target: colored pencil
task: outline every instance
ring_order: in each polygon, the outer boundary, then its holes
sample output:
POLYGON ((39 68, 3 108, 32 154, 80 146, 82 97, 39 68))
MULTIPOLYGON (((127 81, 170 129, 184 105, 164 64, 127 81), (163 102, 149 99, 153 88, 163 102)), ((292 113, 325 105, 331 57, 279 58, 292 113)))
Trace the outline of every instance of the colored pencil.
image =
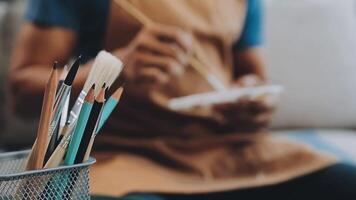
POLYGON ((102 115, 99 122, 98 128, 96 132, 98 133, 104 125, 107 120, 111 114, 114 110, 118 103, 122 95, 123 91, 123 87, 119 87, 106 102, 103 109, 102 115))
POLYGON ((79 150, 76 156, 74 164, 82 163, 84 161, 85 155, 90 144, 91 139, 93 135, 94 135, 98 125, 98 121, 100 118, 105 99, 105 83, 103 87, 101 90, 95 100, 86 126, 84 132, 84 134, 79 147, 79 150))

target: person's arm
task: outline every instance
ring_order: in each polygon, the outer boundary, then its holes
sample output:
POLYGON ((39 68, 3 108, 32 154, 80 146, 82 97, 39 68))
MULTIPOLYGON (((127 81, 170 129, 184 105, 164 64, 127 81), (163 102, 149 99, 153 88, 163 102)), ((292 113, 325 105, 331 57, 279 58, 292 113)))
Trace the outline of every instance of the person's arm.
MULTIPOLYGON (((254 131, 265 128, 267 127, 274 113, 276 102, 266 98, 255 100, 247 99, 243 99, 233 103, 221 104, 215 106, 215 108, 218 112, 224 126, 227 129, 239 131, 254 131)), ((247 48, 235 52, 234 57, 235 65, 235 80, 232 87, 252 87, 265 84, 266 80, 266 75, 264 61, 258 48, 247 48)))
MULTIPOLYGON (((9 85, 11 94, 12 106, 15 111, 25 117, 30 117, 38 115, 45 85, 48 79, 52 65, 55 60, 59 61, 62 66, 70 59, 77 40, 77 36, 75 32, 68 29, 55 27, 44 27, 38 26, 32 23, 26 23, 23 26, 19 35, 12 55, 9 73, 9 85)), ((80 69, 78 77, 75 82, 74 89, 79 89, 85 79, 89 67, 85 66, 80 69)))
MULTIPOLYGON (((43 91, 50 71, 52 62, 56 60, 64 63, 70 58, 76 43, 77 37, 76 33, 63 28, 55 27, 41 27, 30 23, 24 25, 13 55, 10 73, 10 83, 14 107, 13 109, 24 116, 33 116, 34 112, 39 112, 40 101, 43 95, 43 91)), ((147 27, 143 27, 137 35, 134 40, 124 47, 113 51, 112 53, 122 59, 125 64, 123 75, 127 83, 133 83, 134 88, 131 88, 131 92, 138 89, 138 92, 142 92, 141 87, 146 86, 160 84, 164 84, 173 76, 177 76, 182 75, 191 51, 191 39, 190 35, 179 28, 165 25, 158 24, 147 27)), ((74 96, 78 93, 86 79, 86 77, 89 72, 92 60, 81 67, 74 83, 74 96)))
POLYGON ((261 51, 259 48, 255 47, 253 48, 246 48, 242 50, 235 51, 234 56, 234 70, 235 80, 236 84, 240 84, 242 86, 251 86, 263 84, 267 79, 267 77, 265 67, 265 63, 260 51, 261 51))
POLYGON ((241 79, 253 79, 255 76, 256 81, 263 83, 266 79, 265 64, 260 51, 260 47, 263 42, 263 11, 262 4, 261 0, 248 0, 247 5, 246 16, 244 25, 243 30, 240 37, 236 42, 233 48, 234 56, 234 75, 236 80, 241 79))
MULTIPOLYGON (((261 0, 249 0, 246 19, 243 31, 240 38, 236 43, 233 50, 234 60, 234 80, 233 87, 251 87, 265 84, 267 78, 265 68, 265 64, 259 48, 262 42, 262 27, 261 4, 261 0)), ((269 98, 265 98, 256 100, 247 99, 243 99, 233 103, 221 104, 215 106, 224 128, 237 131, 254 131, 266 128, 268 125, 274 112, 276 102, 269 98)))
MULTIPOLYGON (((34 117, 39 115, 41 102, 45 85, 48 79, 53 62, 58 60, 62 68, 73 55, 72 55, 77 43, 77 34, 80 28, 80 7, 77 1, 47 0, 29 0, 27 9, 25 15, 26 22, 22 26, 12 53, 8 81, 9 90, 11 94, 12 109, 23 117, 34 117)), ((75 90, 81 81, 77 81, 74 88, 75 90)), ((82 74, 86 70, 80 70, 82 74)))

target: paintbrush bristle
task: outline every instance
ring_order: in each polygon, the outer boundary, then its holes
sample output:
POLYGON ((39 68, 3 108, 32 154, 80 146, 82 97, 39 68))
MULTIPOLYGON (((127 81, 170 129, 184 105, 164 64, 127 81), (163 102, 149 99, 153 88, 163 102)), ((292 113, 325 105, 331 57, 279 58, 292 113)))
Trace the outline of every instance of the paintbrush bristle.
POLYGON ((68 73, 69 69, 68 65, 65 65, 61 74, 59 80, 63 80, 63 82, 66 77, 68 73))
POLYGON ((71 86, 76 76, 80 65, 81 59, 83 57, 79 56, 75 61, 69 71, 64 81, 65 84, 71 86))
MULTIPOLYGON (((96 58, 93 65, 83 89, 86 93, 88 91, 92 84, 101 85, 105 82, 107 87, 110 87, 111 85, 116 79, 119 75, 122 70, 122 63, 118 58, 111 54, 105 51, 100 51, 96 58)), ((96 96, 99 92, 101 87, 96 87, 95 92, 96 96)))

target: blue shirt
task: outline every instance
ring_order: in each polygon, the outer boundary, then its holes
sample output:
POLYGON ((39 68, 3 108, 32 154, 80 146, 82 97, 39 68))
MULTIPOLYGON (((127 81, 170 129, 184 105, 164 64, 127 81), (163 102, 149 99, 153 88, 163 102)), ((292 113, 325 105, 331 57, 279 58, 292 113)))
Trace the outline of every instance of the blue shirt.
MULTIPOLYGON (((103 40, 107 25, 110 4, 110 0, 30 0, 28 6, 25 18, 34 23, 45 26, 57 26, 69 29, 75 31, 78 35, 79 40, 74 53, 77 54, 81 54, 87 59, 94 57, 103 47, 103 40)), ((247 13, 241 37, 236 42, 234 46, 234 50, 237 51, 242 49, 259 45, 262 41, 262 15, 261 0, 247 0, 247 13)))

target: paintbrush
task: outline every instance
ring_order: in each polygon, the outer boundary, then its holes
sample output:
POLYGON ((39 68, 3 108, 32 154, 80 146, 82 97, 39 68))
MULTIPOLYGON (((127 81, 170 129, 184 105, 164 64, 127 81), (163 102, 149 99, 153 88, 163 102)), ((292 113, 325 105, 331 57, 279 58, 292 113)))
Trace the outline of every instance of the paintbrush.
MULTIPOLYGON (((56 135, 51 138, 55 139, 55 136, 59 136, 58 137, 55 144, 56 147, 58 145, 61 139, 61 138, 58 133, 61 133, 65 124, 67 119, 69 103, 70 99, 70 93, 69 93, 66 100, 62 110, 58 125, 55 131, 57 131, 53 134, 56 135)), ((57 89, 57 94, 60 89, 68 73, 69 69, 68 65, 65 65, 61 74, 60 77, 57 89)), ((53 142, 55 141, 50 141, 50 143, 53 142)), ((48 158, 44 159, 47 160, 48 158)))
POLYGON ((88 93, 86 97, 77 121, 77 124, 73 134, 72 135, 71 140, 69 144, 65 159, 64 160, 64 165, 70 165, 74 164, 75 158, 77 154, 84 132, 87 123, 93 106, 94 100, 94 93, 95 85, 93 85, 91 89, 88 93))
MULTIPOLYGON (((68 115, 69 104, 70 98, 70 93, 69 93, 63 108, 60 119, 59 125, 60 129, 59 131, 60 133, 66 123, 68 115)), ((62 72, 59 83, 61 85, 64 81, 66 76, 67 76, 69 69, 68 65, 65 65, 62 72)))
POLYGON ((50 123, 50 119, 53 113, 53 107, 55 100, 56 89, 58 84, 57 61, 53 64, 53 68, 49 80, 45 88, 44 98, 43 102, 42 107, 37 136, 36 140, 29 157, 26 168, 28 170, 42 169, 43 168, 46 149, 48 142, 48 135, 50 123))
POLYGON ((79 56, 73 64, 60 88, 57 93, 53 110, 53 114, 50 125, 49 130, 49 134, 50 140, 48 144, 47 145, 47 149, 45 158, 45 162, 47 162, 54 150, 55 150, 58 138, 58 126, 60 118, 64 106, 67 100, 71 90, 72 85, 78 71, 80 64, 81 56, 79 56))
MULTIPOLYGON (((193 45, 195 53, 193 57, 191 57, 190 62, 189 60, 191 66, 209 83, 212 88, 219 91, 220 90, 226 90, 226 87, 220 79, 212 73, 211 73, 203 66, 208 64, 206 63, 202 64, 202 63, 197 57, 198 50, 200 50, 197 45, 193 45)), ((154 22, 143 13, 132 5, 129 1, 120 0, 114 0, 114 2, 122 8, 139 22, 144 25, 147 26, 154 24, 154 22)))

